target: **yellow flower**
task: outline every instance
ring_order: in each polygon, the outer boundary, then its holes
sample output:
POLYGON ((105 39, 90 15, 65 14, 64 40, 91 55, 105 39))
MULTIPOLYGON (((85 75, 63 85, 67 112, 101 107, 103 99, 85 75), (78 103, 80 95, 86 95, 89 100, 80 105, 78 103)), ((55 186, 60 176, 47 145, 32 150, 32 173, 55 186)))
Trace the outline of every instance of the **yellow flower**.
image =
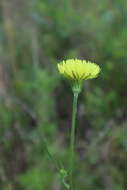
POLYGON ((65 61, 63 61, 57 65, 58 67, 59 72, 64 76, 73 80, 75 80, 79 81, 84 80, 95 78, 97 77, 100 71, 100 67, 96 64, 85 60, 73 59, 69 59, 65 61))

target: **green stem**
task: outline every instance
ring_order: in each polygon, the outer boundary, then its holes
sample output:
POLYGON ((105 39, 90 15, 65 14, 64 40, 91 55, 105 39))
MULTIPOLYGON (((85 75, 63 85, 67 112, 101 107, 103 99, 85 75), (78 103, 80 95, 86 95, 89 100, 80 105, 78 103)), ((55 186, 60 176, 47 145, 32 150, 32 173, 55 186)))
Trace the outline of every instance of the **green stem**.
POLYGON ((76 121, 77 107, 77 103, 79 92, 75 91, 77 92, 74 92, 73 102, 72 115, 72 125, 70 139, 70 190, 74 190, 73 187, 73 172, 74 164, 75 156, 74 151, 75 153, 74 149, 75 141, 75 137, 76 121))

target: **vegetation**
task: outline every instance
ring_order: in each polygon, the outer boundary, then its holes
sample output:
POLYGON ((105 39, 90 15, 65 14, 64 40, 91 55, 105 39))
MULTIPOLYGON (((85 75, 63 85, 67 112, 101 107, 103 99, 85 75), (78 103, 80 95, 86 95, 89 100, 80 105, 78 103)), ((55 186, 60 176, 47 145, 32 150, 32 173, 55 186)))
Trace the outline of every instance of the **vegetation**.
POLYGON ((78 152, 76 160, 75 190, 127 190, 127 185, 126 181, 127 173, 126 163, 127 147, 127 118, 126 113, 127 106, 126 89, 127 63, 127 31, 126 12, 127 2, 124 0, 111 1, 107 0, 98 1, 88 0, 61 0, 61 2, 57 0, 23 0, 20 2, 16 0, 1 0, 0 5, 0 115, 0 190, 64 190, 65 188, 61 182, 66 183, 67 177, 65 173, 58 170, 57 165, 66 170, 68 167, 68 154, 69 132, 71 124, 72 96, 71 88, 66 81, 60 77, 57 70, 56 63, 64 59, 71 58, 76 58, 89 60, 97 63, 101 66, 102 70, 98 79, 84 82, 84 89, 80 95, 78 108, 77 135, 76 151, 78 152), (63 181, 63 173, 65 178, 63 181))

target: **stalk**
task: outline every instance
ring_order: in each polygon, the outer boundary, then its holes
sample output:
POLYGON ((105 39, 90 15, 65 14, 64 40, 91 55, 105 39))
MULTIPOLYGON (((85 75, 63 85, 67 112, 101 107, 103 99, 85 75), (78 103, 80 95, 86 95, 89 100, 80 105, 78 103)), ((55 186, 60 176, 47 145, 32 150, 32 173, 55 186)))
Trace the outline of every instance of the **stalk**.
POLYGON ((73 102, 72 113, 72 124, 70 138, 70 190, 74 190, 73 185, 73 172, 74 168, 75 152, 74 148, 75 142, 75 137, 76 121, 77 107, 77 103, 79 92, 77 91, 73 91, 73 96, 74 94, 73 98, 73 102))

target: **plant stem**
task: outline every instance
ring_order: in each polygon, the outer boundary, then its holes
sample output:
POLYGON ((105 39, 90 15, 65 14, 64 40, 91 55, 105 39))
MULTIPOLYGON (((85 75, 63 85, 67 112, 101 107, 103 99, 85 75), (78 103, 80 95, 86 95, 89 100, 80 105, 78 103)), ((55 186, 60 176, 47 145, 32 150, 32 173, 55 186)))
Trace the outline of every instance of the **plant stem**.
POLYGON ((72 115, 72 125, 71 129, 70 142, 70 190, 74 190, 73 187, 73 172, 74 164, 75 156, 74 152, 75 138, 76 121, 77 107, 77 103, 79 92, 74 92, 73 102, 72 115))

